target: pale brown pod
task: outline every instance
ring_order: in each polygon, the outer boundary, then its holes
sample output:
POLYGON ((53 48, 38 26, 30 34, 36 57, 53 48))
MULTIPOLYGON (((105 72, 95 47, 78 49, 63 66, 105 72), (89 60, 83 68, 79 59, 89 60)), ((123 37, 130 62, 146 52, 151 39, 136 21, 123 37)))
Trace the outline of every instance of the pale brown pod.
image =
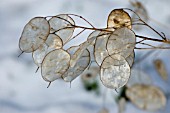
POLYGON ((168 79, 168 75, 166 67, 162 60, 158 59, 154 61, 154 65, 156 69, 156 70, 163 80, 167 80, 168 79))
POLYGON ((36 17, 32 19, 25 25, 25 26, 22 33, 21 37, 19 41, 19 47, 21 51, 28 53, 32 52, 36 50, 42 45, 43 45, 47 38, 50 32, 50 26, 47 20, 45 19, 47 18, 41 17, 36 17))
POLYGON ((116 28, 126 27, 130 29, 132 28, 132 23, 131 18, 127 12, 122 9, 116 9, 112 10, 108 17, 107 23, 107 27, 109 28, 113 28, 118 29, 116 28))
POLYGON ((126 91, 126 95, 134 105, 135 105, 139 108, 145 110, 151 111, 155 111, 164 107, 165 107, 166 103, 166 98, 164 94, 158 87, 149 85, 140 84, 136 84, 131 87, 129 87, 126 91))

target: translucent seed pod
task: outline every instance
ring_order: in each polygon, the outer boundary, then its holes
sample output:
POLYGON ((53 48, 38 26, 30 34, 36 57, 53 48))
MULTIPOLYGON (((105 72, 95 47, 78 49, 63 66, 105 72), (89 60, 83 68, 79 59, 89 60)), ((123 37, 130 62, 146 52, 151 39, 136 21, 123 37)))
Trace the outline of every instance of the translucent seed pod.
POLYGON ((122 87, 127 83, 130 76, 130 67, 128 63, 125 59, 125 58, 120 55, 116 54, 116 55, 109 56, 105 58, 101 66, 100 75, 101 80, 103 84, 104 85, 108 88, 113 89, 117 89, 122 87))
POLYGON ((43 17, 36 17, 32 19, 25 25, 25 26, 23 30, 22 34, 19 41, 19 47, 21 51, 28 53, 32 52, 36 50, 42 45, 43 45, 47 38, 50 32, 50 27, 48 21, 43 17))
POLYGON ((61 78, 62 75, 68 70, 70 61, 70 54, 65 51, 66 50, 61 49, 57 49, 55 50, 54 50, 47 54, 44 59, 41 66, 42 70, 41 71, 42 76, 45 81, 51 82, 59 78, 61 78))
POLYGON ((75 25, 75 23, 73 19, 69 16, 65 14, 61 14, 61 15, 54 16, 49 20, 50 28, 51 28, 50 33, 54 33, 55 32, 62 40, 64 45, 72 36, 75 28, 71 25, 75 25))

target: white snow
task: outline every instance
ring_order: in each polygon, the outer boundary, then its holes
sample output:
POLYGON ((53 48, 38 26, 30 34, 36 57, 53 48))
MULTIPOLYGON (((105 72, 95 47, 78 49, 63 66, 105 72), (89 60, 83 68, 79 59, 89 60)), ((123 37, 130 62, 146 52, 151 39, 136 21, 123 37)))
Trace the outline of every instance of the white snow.
MULTIPOLYGON (((84 90, 79 76, 72 84, 72 86, 70 89, 69 83, 66 83, 61 80, 58 80, 51 84, 50 88, 46 88, 48 84, 41 77, 40 69, 37 74, 35 73, 36 67, 32 60, 31 54, 23 54, 19 59, 17 56, 20 52, 18 46, 19 39, 23 28, 26 23, 32 18, 36 16, 44 16, 55 15, 63 13, 71 13, 80 15, 84 17, 91 22, 95 26, 101 28, 106 27, 107 17, 111 10, 116 8, 129 7, 130 5, 128 0, 0 0, 0 113, 97 113, 102 107, 102 96, 97 96, 93 93, 89 93, 84 90)), ((156 20, 168 26, 170 25, 170 0, 139 0, 145 4, 150 16, 156 20)), ((150 60, 155 56, 148 58, 148 62, 142 63, 142 69, 144 69, 150 74, 154 81, 155 85, 160 86, 167 95, 170 93, 170 76, 167 82, 164 82, 155 71, 153 65, 150 60)), ((118 112, 117 104, 114 100, 115 96, 117 95, 113 89, 113 91, 109 90, 107 94, 106 107, 109 109, 110 113, 114 113, 118 112)), ((135 107, 131 104, 127 104, 127 108, 125 113, 147 113, 146 111, 140 110, 135 107)), ((169 61, 170 51, 166 49, 158 58, 164 58, 170 75, 169 61)), ((170 35, 169 30, 159 25, 150 22, 154 27, 160 31, 165 32, 169 37, 170 35)), ((157 35, 147 29, 143 29, 139 34, 155 37, 159 37, 157 35)), ((86 32, 74 42, 69 44, 77 44, 85 40, 87 37, 86 32)), ((155 113, 170 113, 170 109, 167 107, 155 113)), ((77 18, 74 18, 77 20, 77 24, 89 26, 77 18)), ((103 85, 100 83, 101 89, 101 94, 104 89, 103 85)), ((170 104, 170 98, 168 98, 168 107, 170 104)), ((139 52, 137 53, 143 54, 144 52, 139 52)))

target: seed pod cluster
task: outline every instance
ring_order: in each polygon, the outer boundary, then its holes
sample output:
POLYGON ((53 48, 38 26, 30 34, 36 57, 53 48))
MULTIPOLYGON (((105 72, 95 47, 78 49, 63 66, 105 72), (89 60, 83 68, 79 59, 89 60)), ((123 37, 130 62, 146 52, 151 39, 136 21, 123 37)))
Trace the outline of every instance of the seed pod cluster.
POLYGON ((128 81, 131 72, 131 68, 133 64, 135 55, 134 50, 136 42, 135 34, 132 30, 132 25, 131 18, 127 12, 122 9, 115 9, 109 14, 107 24, 107 28, 101 29, 90 29, 94 31, 88 36, 86 41, 77 46, 73 46, 66 50, 62 47, 65 45, 71 40, 75 38, 73 35, 74 31, 77 27, 72 17, 68 14, 61 14, 56 16, 40 17, 36 17, 30 20, 24 27, 23 32, 19 41, 19 46, 21 51, 27 53, 32 53, 33 60, 37 66, 41 68, 42 78, 46 81, 51 83, 57 79, 62 78, 65 82, 70 82, 80 75, 85 71, 91 68, 91 62, 96 62, 97 66, 98 64, 100 74, 99 75, 103 84, 107 87, 113 89, 117 89, 124 86, 128 81))

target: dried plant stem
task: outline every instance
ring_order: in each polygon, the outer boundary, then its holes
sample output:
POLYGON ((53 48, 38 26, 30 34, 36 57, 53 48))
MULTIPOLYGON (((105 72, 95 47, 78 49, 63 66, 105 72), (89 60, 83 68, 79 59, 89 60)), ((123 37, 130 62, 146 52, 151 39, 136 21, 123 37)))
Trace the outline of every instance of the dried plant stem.
MULTIPOLYGON (((158 42, 166 43, 170 44, 170 41, 167 40, 164 34, 165 33, 161 33, 163 34, 163 36, 157 31, 141 19, 139 15, 135 12, 132 10, 127 8, 123 8, 123 9, 128 10, 134 13, 139 18, 137 19, 143 23, 134 23, 134 25, 144 25, 148 27, 161 37, 162 37, 162 41, 161 39, 151 38, 144 36, 136 35, 137 39, 138 38, 144 39, 143 40, 136 43, 140 43, 146 40, 158 42)), ((74 25, 67 20, 59 17, 56 17, 62 19, 70 23, 71 26, 66 27, 59 29, 54 32, 55 33, 59 31, 64 29, 75 28, 83 29, 83 30, 79 32, 79 33, 69 40, 69 41, 75 38, 85 31, 86 30, 95 30, 102 31, 110 33, 113 33, 113 31, 108 30, 104 28, 95 28, 91 23, 81 16, 73 14, 66 14, 69 15, 76 16, 82 19, 88 23, 90 26, 91 24, 91 27, 87 27, 76 25, 74 25)), ((151 48, 137 48, 137 47, 134 49, 169 49, 169 47, 156 47, 151 45, 147 45, 153 47, 151 48)), ((47 16, 50 17, 52 16, 47 16)))
POLYGON ((136 35, 136 37, 141 38, 147 40, 153 41, 166 43, 170 44, 170 41, 166 40, 157 39, 153 38, 151 38, 144 36, 136 35))
POLYGON ((75 14, 68 14, 66 15, 70 15, 78 17, 82 19, 86 22, 92 27, 95 28, 92 24, 83 17, 75 14))
POLYGON ((146 50, 149 49, 147 50, 152 49, 170 49, 170 47, 159 47, 147 48, 143 48, 135 47, 135 49, 144 50, 144 49, 146 50))

